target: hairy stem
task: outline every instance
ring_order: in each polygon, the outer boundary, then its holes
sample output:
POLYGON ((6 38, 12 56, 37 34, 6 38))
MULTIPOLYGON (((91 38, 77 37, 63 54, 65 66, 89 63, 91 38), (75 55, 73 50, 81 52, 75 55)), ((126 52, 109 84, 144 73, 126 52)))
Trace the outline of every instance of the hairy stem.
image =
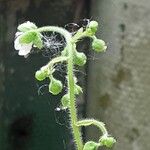
POLYGON ((103 135, 108 135, 108 133, 105 127, 105 124, 102 122, 98 121, 94 119, 86 119, 78 121, 76 125, 79 126, 87 126, 94 125, 100 129, 101 132, 102 130, 103 135))
POLYGON ((77 119, 77 111, 75 101, 74 85, 74 81, 73 64, 73 52, 72 37, 70 33, 66 30, 62 28, 53 26, 45 26, 47 27, 42 27, 38 29, 36 29, 40 32, 55 32, 59 33, 64 36, 65 39, 67 44, 66 43, 66 48, 68 51, 68 56, 69 54, 67 67, 68 81, 68 90, 70 97, 70 105, 69 109, 70 113, 70 121, 72 129, 74 139, 78 150, 83 150, 83 144, 81 136, 81 133, 79 128, 76 124, 78 120, 77 119))
POLYGON ((70 101, 70 105, 69 109, 70 113, 71 123, 72 127, 75 140, 75 141, 77 145, 78 150, 82 150, 83 149, 83 145, 80 131, 79 127, 76 126, 77 120, 77 112, 75 102, 74 86, 75 84, 74 85, 73 70, 73 47, 72 45, 71 49, 67 49, 70 51, 68 51, 69 53, 68 68, 68 85, 69 89, 70 101))
POLYGON ((56 57, 51 60, 47 65, 49 68, 52 67, 55 63, 64 62, 62 61, 67 61, 68 57, 62 56, 58 56, 60 57, 56 57))

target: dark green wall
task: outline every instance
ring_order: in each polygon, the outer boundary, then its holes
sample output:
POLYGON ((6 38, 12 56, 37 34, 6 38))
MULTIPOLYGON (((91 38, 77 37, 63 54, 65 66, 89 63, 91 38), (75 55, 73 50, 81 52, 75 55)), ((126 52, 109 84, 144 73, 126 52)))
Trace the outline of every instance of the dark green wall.
MULTIPOLYGON (((66 0, 6 0, 4 1, 0 1, 0 149, 3 150, 59 150, 74 149, 68 146, 73 145, 71 139, 70 130, 67 123, 68 121, 66 112, 56 112, 55 109, 59 103, 60 96, 56 97, 49 94, 45 90, 44 95, 38 95, 38 89, 41 84, 34 79, 34 72, 38 69, 48 61, 48 59, 44 58, 38 54, 32 55, 25 59, 25 58, 18 56, 13 46, 14 36, 18 24, 28 20, 35 22, 38 26, 47 25, 64 25, 69 22, 76 20, 81 17, 80 14, 84 14, 86 13, 79 9, 80 2, 74 3, 76 1, 66 0), (66 124, 61 126, 60 123, 66 124)), ((84 8, 84 2, 80 8, 84 8)))

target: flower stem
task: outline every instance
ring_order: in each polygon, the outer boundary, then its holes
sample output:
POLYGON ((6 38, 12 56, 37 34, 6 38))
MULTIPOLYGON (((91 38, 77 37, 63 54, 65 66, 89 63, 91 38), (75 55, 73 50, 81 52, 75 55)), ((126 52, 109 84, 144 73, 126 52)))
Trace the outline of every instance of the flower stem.
POLYGON ((81 134, 80 130, 78 126, 76 126, 77 120, 77 112, 75 102, 74 86, 73 69, 73 45, 71 49, 70 48, 68 52, 69 52, 68 68, 68 86, 69 88, 70 102, 69 112, 70 111, 71 124, 73 131, 74 138, 77 146, 78 150, 82 150, 83 149, 83 145, 82 141, 81 134))
POLYGON ((83 144, 81 136, 80 127, 76 126, 78 120, 77 119, 77 111, 75 101, 74 85, 74 81, 73 64, 73 50, 72 37, 70 33, 66 30, 62 28, 53 26, 45 26, 47 27, 43 27, 36 29, 40 32, 55 32, 59 33, 64 36, 65 39, 67 44, 66 43, 66 48, 68 51, 68 56, 69 54, 67 67, 68 83, 68 90, 70 97, 70 105, 69 109, 70 115, 70 122, 72 129, 73 135, 77 148, 77 150, 83 150, 83 144))
POLYGON ((108 135, 108 133, 105 127, 105 124, 102 122, 98 121, 94 119, 83 119, 85 120, 81 120, 77 122, 77 126, 87 126, 94 125, 100 129, 101 132, 102 130, 103 135, 108 135))

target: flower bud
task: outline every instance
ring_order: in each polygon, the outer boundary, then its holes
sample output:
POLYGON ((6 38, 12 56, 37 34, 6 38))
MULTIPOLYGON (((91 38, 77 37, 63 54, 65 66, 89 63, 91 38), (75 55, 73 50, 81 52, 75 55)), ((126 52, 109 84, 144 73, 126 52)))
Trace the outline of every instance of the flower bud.
POLYGON ((37 26, 33 23, 29 21, 28 21, 24 23, 23 23, 18 26, 18 30, 22 32, 25 32, 30 30, 37 29, 37 26))
POLYGON ((74 63, 79 66, 83 66, 86 62, 87 58, 85 54, 81 52, 79 53, 80 52, 76 52, 74 58, 74 63))
POLYGON ((97 145, 99 144, 92 141, 87 141, 89 142, 85 143, 83 150, 97 150, 99 145, 97 145))
POLYGON ((61 81, 60 81, 56 79, 52 78, 50 83, 49 86, 49 92, 53 94, 54 95, 55 95, 59 94, 62 90, 63 87, 61 81))
POLYGON ((116 141, 113 137, 103 136, 102 137, 100 140, 100 143, 105 146, 109 148, 111 148, 116 141))
POLYGON ((96 51, 97 52, 101 52, 106 50, 107 46, 106 46, 104 41, 100 39, 94 39, 92 43, 92 49, 96 51))
POLYGON ((95 34, 98 28, 98 22, 94 21, 92 21, 89 23, 89 27, 94 34, 95 34))
POLYGON ((35 77, 35 78, 40 81, 44 80, 47 76, 48 78, 48 71, 49 71, 47 67, 48 66, 44 66, 42 67, 41 68, 41 69, 37 71, 36 70, 35 77))
POLYGON ((40 81, 44 80, 46 77, 45 71, 44 73, 42 70, 38 70, 37 72, 36 70, 35 77, 36 79, 40 81))
POLYGON ((69 107, 70 98, 69 94, 66 94, 62 97, 61 102, 63 107, 65 108, 69 107))

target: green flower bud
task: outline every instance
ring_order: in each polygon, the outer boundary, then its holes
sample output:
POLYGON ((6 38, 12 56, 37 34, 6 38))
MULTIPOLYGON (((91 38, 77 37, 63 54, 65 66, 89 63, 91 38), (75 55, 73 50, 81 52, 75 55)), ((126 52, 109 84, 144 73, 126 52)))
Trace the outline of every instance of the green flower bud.
POLYGON ((48 77, 49 74, 48 73, 49 70, 48 70, 47 66, 43 66, 42 68, 35 73, 35 78, 40 81, 44 80, 47 76, 48 77))
POLYGON ((89 23, 89 27, 94 34, 95 34, 98 28, 98 22, 94 21, 92 21, 89 23))
POLYGON ((42 70, 38 70, 37 72, 36 70, 35 77, 36 79, 40 81, 44 80, 46 77, 45 71, 44 73, 42 70))
POLYGON ((81 66, 85 65, 87 58, 85 54, 81 52, 79 53, 80 52, 76 52, 74 58, 74 63, 79 66, 81 66))
POLYGON ((38 33, 34 31, 28 31, 30 32, 26 32, 21 35, 19 39, 19 41, 22 45, 22 43, 25 44, 23 43, 27 44, 33 42, 34 42, 35 39, 38 38, 38 33))
POLYGON ((27 22, 20 24, 17 29, 22 32, 25 32, 30 30, 37 29, 37 26, 33 23, 29 21, 28 20, 27 22))
POLYGON ((61 102, 63 107, 65 108, 69 107, 70 99, 70 98, 69 94, 66 94, 62 97, 61 102))
POLYGON ((100 39, 94 39, 92 43, 92 49, 96 51, 97 52, 101 52, 106 50, 107 46, 106 46, 104 41, 100 39))
POLYGON ((85 143, 83 150, 97 150, 99 146, 98 143, 91 141, 87 141, 89 142, 85 143))
POLYGON ((115 142, 116 144, 116 140, 112 137, 104 136, 102 136, 101 140, 100 138, 100 143, 105 146, 109 148, 111 148, 112 147, 115 142))
POLYGON ((61 82, 62 81, 56 80, 58 79, 51 78, 51 81, 49 85, 49 92, 53 94, 54 95, 55 95, 59 94, 62 90, 63 86, 61 82))

